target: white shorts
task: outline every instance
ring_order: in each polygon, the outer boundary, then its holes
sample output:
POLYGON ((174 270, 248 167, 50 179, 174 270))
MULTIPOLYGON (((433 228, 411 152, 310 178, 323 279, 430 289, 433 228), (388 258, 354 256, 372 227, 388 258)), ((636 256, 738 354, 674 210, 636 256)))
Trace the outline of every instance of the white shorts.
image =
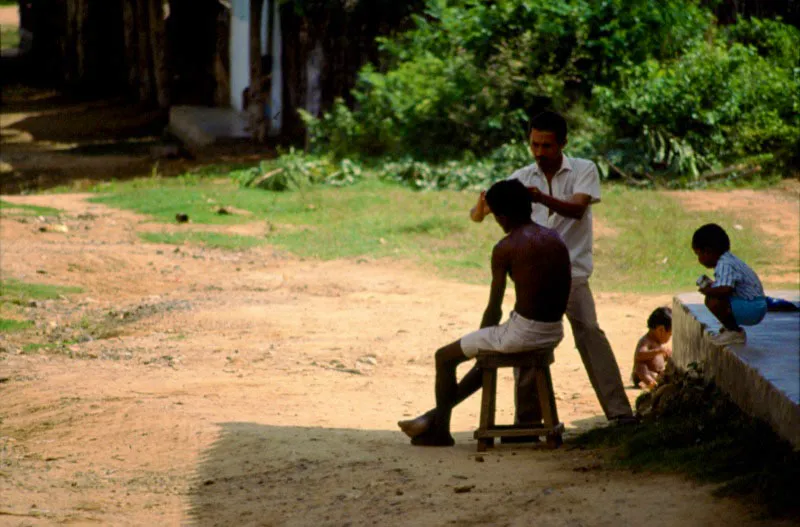
POLYGON ((512 353, 547 347, 555 347, 563 338, 563 321, 553 322, 543 322, 527 319, 512 311, 508 320, 501 325, 486 327, 462 337, 460 343, 464 355, 469 358, 474 358, 481 349, 507 353, 512 353))

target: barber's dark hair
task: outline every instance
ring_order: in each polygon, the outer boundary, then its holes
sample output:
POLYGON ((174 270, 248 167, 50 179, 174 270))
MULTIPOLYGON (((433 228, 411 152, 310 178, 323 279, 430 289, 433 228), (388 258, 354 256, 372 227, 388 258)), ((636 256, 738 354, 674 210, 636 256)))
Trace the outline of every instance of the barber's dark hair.
POLYGON ((666 306, 657 308, 651 313, 647 321, 647 325, 649 329, 654 329, 662 325, 667 331, 671 331, 672 325, 672 309, 666 306))
POLYGON ((531 212, 531 197, 529 191, 518 179, 500 181, 492 185, 486 193, 486 200, 492 212, 496 215, 503 215, 515 221, 522 222, 530 220, 531 212))
POLYGON ((567 130, 567 125, 566 121, 562 115, 554 111, 546 110, 533 117, 530 126, 531 130, 535 129, 541 131, 551 132, 555 134, 557 142, 562 145, 566 142, 567 130))
POLYGON ((710 223, 702 226, 695 231, 692 240, 692 248, 701 250, 706 249, 710 249, 721 254, 730 250, 730 240, 725 230, 720 226, 714 223, 710 223))

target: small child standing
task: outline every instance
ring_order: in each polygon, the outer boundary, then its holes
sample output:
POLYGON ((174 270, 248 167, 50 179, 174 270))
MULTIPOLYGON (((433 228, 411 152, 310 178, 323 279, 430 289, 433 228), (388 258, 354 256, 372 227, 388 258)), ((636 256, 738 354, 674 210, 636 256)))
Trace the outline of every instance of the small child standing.
POLYGON ((671 337, 672 331, 672 310, 668 307, 659 307, 652 312, 647 321, 648 331, 645 335, 641 337, 636 346, 632 376, 633 383, 643 389, 653 389, 656 385, 659 378, 664 371, 666 365, 666 361, 672 354, 671 347, 667 345, 671 337))
POLYGON ((705 305, 723 326, 718 333, 712 336, 712 341, 718 345, 746 343, 746 333, 742 327, 755 325, 762 321, 767 312, 767 303, 762 284, 756 273, 746 264, 730 252, 730 241, 725 229, 714 223, 704 225, 695 231, 692 240, 692 248, 697 256, 699 263, 708 268, 714 268, 714 280, 709 283, 703 283, 704 277, 698 280, 699 292, 705 296, 705 305))

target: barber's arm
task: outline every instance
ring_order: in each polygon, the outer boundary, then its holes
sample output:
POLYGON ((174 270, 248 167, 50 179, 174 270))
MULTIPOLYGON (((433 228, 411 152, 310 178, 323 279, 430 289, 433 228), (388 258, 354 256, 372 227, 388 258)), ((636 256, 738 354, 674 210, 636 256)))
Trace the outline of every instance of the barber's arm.
POLYGON ((486 191, 481 191, 478 198, 476 205, 470 210, 470 218, 475 222, 482 222, 485 217, 491 213, 491 212, 485 199, 486 191))
POLYGON ((579 193, 574 194, 566 200, 562 200, 541 192, 537 187, 529 187, 531 198, 534 203, 540 203, 554 212, 565 217, 580 220, 584 215, 592 200, 591 196, 587 194, 579 193))
POLYGON ((493 250, 491 263, 492 277, 489 300, 481 321, 481 328, 498 325, 502 317, 502 303, 506 286, 507 265, 501 248, 498 244, 493 250))

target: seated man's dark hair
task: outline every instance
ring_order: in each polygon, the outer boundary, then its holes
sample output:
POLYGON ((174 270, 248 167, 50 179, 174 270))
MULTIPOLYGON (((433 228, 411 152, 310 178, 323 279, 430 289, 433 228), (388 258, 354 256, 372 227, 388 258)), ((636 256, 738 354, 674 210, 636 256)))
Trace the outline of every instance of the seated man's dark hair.
POLYGON ((672 310, 668 307, 658 307, 650 315, 647 321, 647 325, 649 329, 654 329, 662 325, 667 331, 671 331, 672 323, 672 310))
POLYGON ((530 126, 531 130, 535 129, 541 131, 551 132, 555 134, 557 142, 562 145, 566 143, 567 129, 567 123, 563 116, 556 112, 548 110, 534 116, 530 126))
POLYGON ((531 212, 531 197, 526 187, 517 179, 500 181, 492 185, 486 194, 486 200, 489 207, 494 214, 505 216, 514 221, 521 222, 526 222, 530 220, 531 212))
POLYGON ((695 231, 692 240, 692 248, 700 250, 706 249, 710 249, 721 254, 730 250, 730 240, 725 230, 721 226, 711 223, 702 226, 695 231))

